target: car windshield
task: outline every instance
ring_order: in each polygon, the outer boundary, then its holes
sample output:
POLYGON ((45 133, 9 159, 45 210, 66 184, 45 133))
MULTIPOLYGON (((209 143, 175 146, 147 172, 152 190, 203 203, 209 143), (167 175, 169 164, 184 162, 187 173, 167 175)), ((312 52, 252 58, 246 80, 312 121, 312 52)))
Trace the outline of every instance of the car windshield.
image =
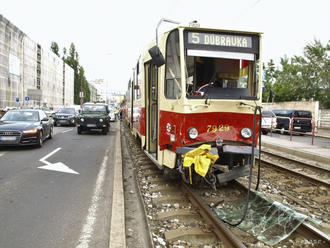
POLYGON ((312 115, 310 111, 296 111, 296 115, 297 117, 306 118, 312 118, 312 115))
POLYGON ((22 121, 31 122, 36 122, 40 121, 39 117, 39 113, 36 111, 9 111, 0 119, 3 121, 11 121, 18 122, 22 121))
POLYGON ((74 114, 75 113, 75 109, 73 108, 62 108, 64 109, 60 109, 58 112, 58 113, 65 114, 74 114))
POLYGON ((283 116, 287 116, 291 115, 293 111, 291 110, 273 110, 273 111, 276 115, 283 116))
POLYGON ((275 117, 275 114, 271 111, 262 111, 262 116, 265 117, 275 117))
POLYGON ((102 105, 84 105, 82 111, 85 112, 105 112, 106 110, 106 106, 102 105))

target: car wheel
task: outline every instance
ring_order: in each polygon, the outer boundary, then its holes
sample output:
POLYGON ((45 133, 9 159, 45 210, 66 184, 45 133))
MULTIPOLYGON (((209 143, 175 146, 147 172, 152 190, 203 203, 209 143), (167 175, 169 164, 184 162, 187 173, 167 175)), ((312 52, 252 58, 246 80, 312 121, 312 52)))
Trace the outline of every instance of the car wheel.
POLYGON ((107 128, 103 128, 102 130, 102 134, 105 135, 107 135, 108 131, 107 128))
POLYGON ((39 135, 37 147, 40 147, 38 148, 42 147, 43 143, 43 133, 44 132, 40 131, 40 135, 39 135))
POLYGON ((51 139, 53 134, 53 127, 50 127, 50 132, 48 138, 49 139, 51 139))
POLYGON ((55 128, 57 125, 57 123, 55 121, 54 124, 55 128))
POLYGON ((267 135, 268 131, 264 130, 262 130, 262 134, 265 135, 267 135))
POLYGON ((79 136, 82 132, 80 127, 77 127, 77 134, 79 134, 79 136))

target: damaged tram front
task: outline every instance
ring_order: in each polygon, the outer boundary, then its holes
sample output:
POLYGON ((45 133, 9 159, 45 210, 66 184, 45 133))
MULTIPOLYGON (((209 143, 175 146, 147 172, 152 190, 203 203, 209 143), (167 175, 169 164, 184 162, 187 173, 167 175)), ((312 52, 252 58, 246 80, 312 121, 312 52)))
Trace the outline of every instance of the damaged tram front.
POLYGON ((140 137, 142 146, 145 152, 154 162, 157 166, 167 171, 171 169, 179 171, 187 182, 192 184, 206 181, 214 187, 216 182, 225 182, 248 174, 250 166, 259 150, 257 146, 259 133, 261 96, 261 66, 260 55, 261 33, 221 30, 190 27, 179 27, 160 36, 157 44, 152 44, 140 57, 130 88, 131 101, 129 108, 138 110, 139 116, 133 123, 133 118, 126 117, 131 125, 134 133, 140 137))

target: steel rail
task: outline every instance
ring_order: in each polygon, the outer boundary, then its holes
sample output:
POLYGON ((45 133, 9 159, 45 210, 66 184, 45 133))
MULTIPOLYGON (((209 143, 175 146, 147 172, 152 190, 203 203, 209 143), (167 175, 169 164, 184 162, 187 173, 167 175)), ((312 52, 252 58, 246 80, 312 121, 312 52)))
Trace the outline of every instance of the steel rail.
MULTIPOLYGON (((273 163, 269 161, 264 161, 266 160, 261 159, 261 162, 265 165, 269 167, 272 167, 279 170, 284 171, 293 175, 296 176, 298 175, 299 176, 307 179, 313 182, 313 183, 320 184, 327 187, 330 187, 330 184, 327 182, 323 180, 316 178, 310 176, 300 172, 294 170, 277 164, 273 163)), ((300 163, 299 161, 295 161, 295 162, 300 163)), ((258 160, 257 158, 256 160, 258 160)))
POLYGON ((200 197, 193 192, 183 181, 181 185, 181 186, 183 190, 193 205, 193 206, 197 208, 197 210, 199 213, 205 220, 211 228, 211 229, 215 234, 223 243, 226 247, 233 248, 244 248, 246 247, 226 226, 211 210, 208 206, 204 204, 200 197))
POLYGON ((264 151, 263 149, 262 154, 273 156, 276 157, 290 161, 302 164, 303 166, 314 169, 329 173, 330 171, 330 169, 329 168, 325 168, 311 164, 304 162, 293 158, 287 157, 283 157, 285 156, 275 153, 274 153, 270 151, 264 151))

